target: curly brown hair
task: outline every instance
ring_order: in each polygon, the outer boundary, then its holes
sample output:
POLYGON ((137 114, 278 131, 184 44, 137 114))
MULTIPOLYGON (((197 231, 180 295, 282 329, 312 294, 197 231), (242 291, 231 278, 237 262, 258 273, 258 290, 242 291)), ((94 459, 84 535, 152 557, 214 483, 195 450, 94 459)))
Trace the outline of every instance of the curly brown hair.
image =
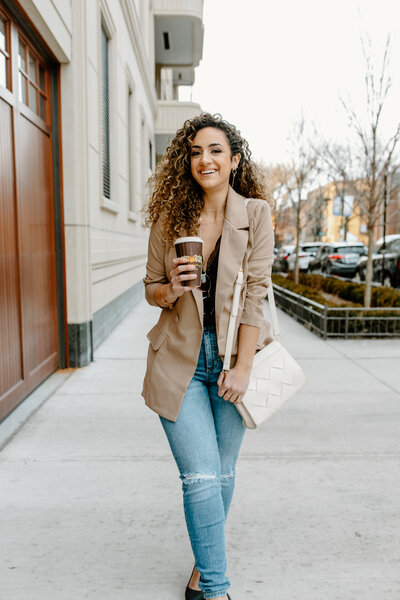
POLYGON ((146 215, 145 222, 149 226, 163 216, 163 236, 168 245, 172 245, 175 239, 184 235, 197 235, 200 215, 204 204, 201 186, 194 179, 191 172, 191 143, 199 130, 208 127, 212 127, 222 130, 225 134, 231 149, 231 157, 239 153, 241 157, 233 185, 234 190, 247 198, 257 198, 268 200, 266 188, 260 170, 251 158, 251 154, 248 143, 234 126, 226 121, 218 114, 203 113, 198 116, 186 121, 182 128, 178 130, 153 174, 148 182, 152 191, 148 205, 144 209, 146 215))

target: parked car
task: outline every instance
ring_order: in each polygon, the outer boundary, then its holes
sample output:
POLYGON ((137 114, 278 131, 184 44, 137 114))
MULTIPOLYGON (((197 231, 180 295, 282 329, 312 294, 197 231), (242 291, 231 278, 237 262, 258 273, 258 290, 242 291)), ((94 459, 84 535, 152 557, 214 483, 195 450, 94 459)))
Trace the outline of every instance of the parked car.
MULTIPOLYGON (((306 273, 309 269, 309 263, 315 256, 319 247, 324 244, 321 242, 303 242, 299 244, 299 255, 298 253, 299 270, 306 273)), ((295 248, 294 248, 293 252, 289 255, 287 260, 288 266, 288 271, 294 271, 295 267, 295 261, 296 257, 295 248)))
MULTIPOLYGON (((372 260, 373 275, 372 278, 374 282, 381 283, 388 287, 400 287, 400 234, 394 234, 378 240, 374 249, 372 260)), ((355 278, 361 281, 365 281, 366 276, 367 256, 363 256, 356 266, 355 278)))
POLYGON ((359 242, 339 242, 335 243, 325 243, 319 248, 315 257, 310 263, 309 270, 314 271, 318 270, 327 274, 334 274, 351 278, 355 275, 355 271, 360 257, 366 255, 367 249, 363 243, 359 242))
POLYGON ((295 247, 294 245, 284 245, 279 248, 274 260, 273 267, 273 272, 288 272, 288 259, 292 252, 294 251, 295 247))

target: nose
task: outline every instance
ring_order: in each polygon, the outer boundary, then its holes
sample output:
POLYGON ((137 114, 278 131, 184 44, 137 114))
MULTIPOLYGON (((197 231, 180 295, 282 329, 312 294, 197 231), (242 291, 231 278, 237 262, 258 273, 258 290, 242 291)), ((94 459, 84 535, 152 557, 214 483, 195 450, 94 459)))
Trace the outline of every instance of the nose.
POLYGON ((200 164, 202 165, 206 165, 210 164, 211 160, 211 156, 209 152, 206 149, 202 154, 200 164))

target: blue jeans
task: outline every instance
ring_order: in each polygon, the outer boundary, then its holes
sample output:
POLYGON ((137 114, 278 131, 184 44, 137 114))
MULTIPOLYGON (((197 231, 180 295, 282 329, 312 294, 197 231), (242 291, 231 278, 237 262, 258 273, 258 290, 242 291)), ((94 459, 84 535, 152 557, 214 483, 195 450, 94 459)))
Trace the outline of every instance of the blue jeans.
POLYGON ((245 430, 240 417, 234 405, 218 396, 217 381, 223 365, 218 353, 217 339, 215 328, 204 328, 201 348, 195 373, 187 389, 177 421, 173 422, 160 417, 182 480, 183 497, 185 517, 196 566, 200 574, 199 586, 207 600, 226 594, 230 584, 226 574, 227 567, 225 549, 225 524, 233 494, 235 478, 235 465, 243 438, 245 430))

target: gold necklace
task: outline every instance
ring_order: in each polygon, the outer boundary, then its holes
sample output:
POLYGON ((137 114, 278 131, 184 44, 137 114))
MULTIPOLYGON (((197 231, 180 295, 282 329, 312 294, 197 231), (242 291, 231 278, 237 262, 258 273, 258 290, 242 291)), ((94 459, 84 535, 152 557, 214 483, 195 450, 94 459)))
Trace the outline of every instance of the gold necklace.
POLYGON ((221 216, 223 217, 224 215, 224 213, 219 213, 221 214, 217 215, 214 221, 209 220, 204 217, 200 216, 199 221, 202 222, 204 222, 202 221, 212 224, 214 224, 218 221, 218 217, 221 216))
POLYGON ((216 210, 217 211, 221 209, 217 209, 213 211, 204 211, 203 210, 204 214, 202 217, 201 214, 199 220, 200 222, 204 221, 207 222, 211 224, 215 224, 217 221, 219 216, 220 217, 224 217, 225 211, 225 203, 222 210, 222 211, 216 214, 216 210), (211 221, 203 216, 209 214, 215 214, 215 221, 211 221))

